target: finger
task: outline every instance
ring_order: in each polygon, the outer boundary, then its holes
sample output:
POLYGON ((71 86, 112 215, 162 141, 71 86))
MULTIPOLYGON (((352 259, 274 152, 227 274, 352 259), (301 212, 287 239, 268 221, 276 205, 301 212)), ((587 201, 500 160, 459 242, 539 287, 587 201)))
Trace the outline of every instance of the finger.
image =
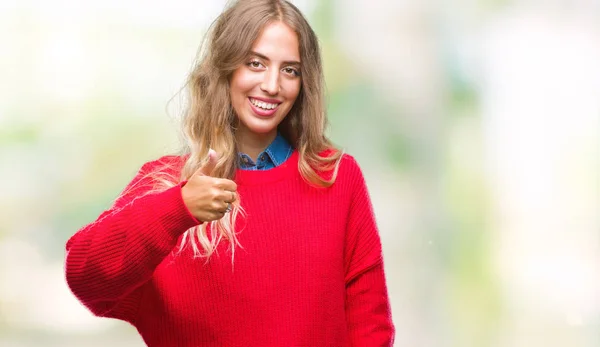
POLYGON ((221 210, 217 211, 216 212, 217 216, 218 214, 219 219, 223 217, 228 211, 227 206, 221 210))
POLYGON ((236 193, 231 191, 223 191, 224 194, 220 195, 226 197, 222 200, 225 202, 229 204, 230 204, 236 201, 236 193))
POLYGON ((211 221, 212 220, 218 220, 224 217, 225 213, 224 213, 220 211, 216 211, 212 213, 211 221))
MULTIPOLYGON (((225 203, 225 204, 232 203, 235 201, 235 193, 232 192, 227 190, 218 190, 215 194, 213 198, 217 201, 219 201, 225 203)), ((219 207, 221 206, 220 204, 219 207)))
POLYGON ((226 213, 230 211, 232 207, 231 203, 225 202, 222 209, 219 210, 223 212, 224 213, 226 213))
POLYGON ((218 161, 219 156, 218 155, 213 149, 209 149, 208 156, 206 163, 197 170, 194 174, 195 175, 199 174, 200 175, 210 176, 215 168, 218 161))
POLYGON ((214 184, 217 188, 219 188, 223 190, 230 191, 234 192, 237 191, 237 185, 234 181, 226 179, 215 179, 214 184))

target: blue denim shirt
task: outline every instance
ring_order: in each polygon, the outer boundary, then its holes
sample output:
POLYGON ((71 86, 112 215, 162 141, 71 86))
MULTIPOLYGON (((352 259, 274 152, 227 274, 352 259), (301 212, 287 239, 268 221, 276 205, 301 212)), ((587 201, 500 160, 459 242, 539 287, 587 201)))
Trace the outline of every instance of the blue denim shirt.
POLYGON ((278 132, 276 137, 270 145, 262 152, 259 155, 256 163, 246 154, 239 152, 239 165, 242 170, 267 170, 280 165, 289 158, 293 150, 293 148, 285 138, 278 132))

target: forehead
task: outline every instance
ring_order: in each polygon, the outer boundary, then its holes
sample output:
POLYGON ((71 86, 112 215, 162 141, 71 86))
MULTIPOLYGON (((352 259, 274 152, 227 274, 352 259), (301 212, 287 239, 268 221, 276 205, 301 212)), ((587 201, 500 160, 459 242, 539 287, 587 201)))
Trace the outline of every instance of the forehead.
POLYGON ((261 54, 273 61, 300 61, 299 44, 298 36, 294 30, 285 23, 277 21, 266 25, 252 47, 253 51, 261 54))

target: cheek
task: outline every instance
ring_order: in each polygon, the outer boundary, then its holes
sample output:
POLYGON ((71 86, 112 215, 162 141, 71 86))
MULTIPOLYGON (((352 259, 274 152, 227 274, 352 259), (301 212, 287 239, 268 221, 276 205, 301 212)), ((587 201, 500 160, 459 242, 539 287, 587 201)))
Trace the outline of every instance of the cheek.
POLYGON ((250 90, 252 85, 251 76, 242 72, 236 72, 232 77, 231 81, 230 86, 232 97, 236 99, 239 98, 244 98, 244 94, 249 90, 250 90))
POLYGON ((295 101, 297 98, 300 92, 301 86, 301 82, 299 81, 290 81, 290 83, 286 89, 287 90, 286 97, 288 99, 291 101, 295 101))

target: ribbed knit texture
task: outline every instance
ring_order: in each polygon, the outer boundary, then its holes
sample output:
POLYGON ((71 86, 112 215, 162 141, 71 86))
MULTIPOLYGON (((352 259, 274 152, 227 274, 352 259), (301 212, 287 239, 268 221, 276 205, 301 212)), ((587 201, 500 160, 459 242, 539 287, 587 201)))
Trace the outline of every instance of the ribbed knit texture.
POLYGON ((347 155, 343 157, 336 182, 329 188, 316 188, 308 185, 298 172, 298 153, 294 152, 286 162, 276 168, 264 171, 237 171, 238 195, 248 216, 239 218, 236 228, 242 248, 236 248, 233 266, 228 242, 222 242, 211 259, 193 259, 191 251, 184 250, 179 256, 174 254, 183 232, 199 223, 188 211, 181 197, 181 184, 158 193, 144 194, 153 184, 146 175, 166 163, 176 168, 181 166, 182 158, 171 156, 145 164, 120 198, 94 222, 81 229, 67 242, 66 279, 77 298, 96 315, 121 319, 133 324, 149 347, 177 347, 322 346, 392 346, 394 333, 383 268, 380 240, 363 175, 354 159, 347 155))

